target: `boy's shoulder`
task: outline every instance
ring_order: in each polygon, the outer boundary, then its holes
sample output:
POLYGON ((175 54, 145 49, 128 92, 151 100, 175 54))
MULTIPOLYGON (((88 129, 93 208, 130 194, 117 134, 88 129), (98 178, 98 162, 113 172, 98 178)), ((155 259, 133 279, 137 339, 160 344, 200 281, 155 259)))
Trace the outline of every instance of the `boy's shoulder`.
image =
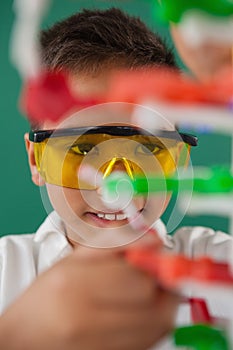
POLYGON ((60 224, 55 213, 54 212, 49 215, 39 227, 35 233, 15 234, 8 234, 4 236, 0 237, 0 255, 2 250, 3 252, 11 251, 15 253, 17 252, 17 248, 24 250, 28 245, 28 248, 32 248, 36 247, 37 243, 42 243, 52 233, 61 232, 60 224))
POLYGON ((4 266, 7 261, 18 261, 18 257, 26 259, 26 255, 27 256, 32 253, 33 248, 34 244, 33 242, 34 240, 35 234, 14 234, 10 235, 7 235, 0 238, 0 269, 4 266))
POLYGON ((65 231, 61 221, 55 212, 51 212, 35 233, 27 234, 19 234, 3 236, 0 240, 0 271, 7 267, 8 272, 12 265, 18 272, 21 267, 25 269, 35 269, 37 274, 51 266, 58 260, 69 252, 71 248, 66 238, 65 231))
POLYGON ((187 226, 179 229, 175 232, 171 239, 173 244, 172 245, 172 250, 177 253, 182 253, 192 258, 203 256, 209 256, 220 261, 229 261, 233 252, 233 238, 232 236, 221 231, 216 231, 211 228, 199 226, 187 226))
POLYGON ((18 243, 19 242, 29 242, 33 241, 35 234, 36 233, 27 233, 23 234, 10 234, 4 235, 0 237, 0 247, 3 247, 7 245, 13 245, 18 243))
POLYGON ((35 272, 34 253, 33 244, 34 234, 21 234, 19 235, 9 235, 5 236, 0 239, 0 310, 0 315, 4 310, 4 309, 12 303, 20 293, 24 291, 32 281, 35 277, 35 272))

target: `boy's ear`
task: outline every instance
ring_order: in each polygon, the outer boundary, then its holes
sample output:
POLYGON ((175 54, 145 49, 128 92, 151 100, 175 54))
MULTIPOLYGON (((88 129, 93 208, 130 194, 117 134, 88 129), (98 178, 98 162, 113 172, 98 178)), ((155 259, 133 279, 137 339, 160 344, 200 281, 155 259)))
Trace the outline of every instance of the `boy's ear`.
POLYGON ((34 152, 34 148, 33 141, 32 143, 29 139, 29 134, 27 133, 25 133, 24 137, 26 150, 28 155, 28 160, 31 173, 31 177, 34 184, 38 186, 41 186, 45 184, 44 180, 43 180, 38 171, 36 165, 34 152))

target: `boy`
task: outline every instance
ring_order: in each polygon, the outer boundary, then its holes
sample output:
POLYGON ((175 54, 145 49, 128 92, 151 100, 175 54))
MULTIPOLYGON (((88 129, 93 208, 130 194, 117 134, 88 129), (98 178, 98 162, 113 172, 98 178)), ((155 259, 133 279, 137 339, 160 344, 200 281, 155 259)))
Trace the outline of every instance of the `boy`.
MULTIPOLYGON (((68 178, 66 187, 62 187, 60 181, 46 181, 48 174, 44 177, 36 163, 35 146, 34 132, 31 139, 25 137, 32 179, 37 186, 45 181, 50 198, 56 212, 52 213, 35 235, 9 236, 1 239, 0 253, 1 259, 0 305, 3 312, 0 322, 0 344, 2 349, 78 349, 87 350, 108 349, 147 350, 171 329, 179 298, 155 285, 155 280, 130 266, 118 252, 125 248, 116 251, 99 249, 95 250, 80 246, 76 240, 76 220, 80 231, 88 226, 94 228, 100 235, 103 228, 116 228, 120 230, 127 222, 127 218, 122 218, 122 212, 113 213, 104 207, 95 191, 89 191, 76 185, 71 185, 72 179, 68 178), (94 196, 94 202, 89 198, 90 194, 94 196)), ((120 10, 113 9, 105 11, 84 11, 61 22, 42 34, 42 54, 45 66, 50 69, 64 68, 71 74, 70 83, 73 90, 81 97, 95 97, 106 91, 109 74, 120 68, 132 69, 159 66, 176 68, 171 52, 167 51, 161 39, 151 32, 138 20, 123 14, 120 10)), ((178 231, 173 238, 168 237, 162 223, 157 221, 156 228, 162 237, 166 249, 176 252, 181 252, 194 257, 199 255, 208 254, 220 260, 226 259, 231 249, 231 239, 226 235, 202 228, 188 228, 178 231)), ((75 125, 65 121, 69 129, 98 125, 98 116, 83 117, 75 117, 75 125)), ((155 236, 146 235, 137 241, 138 246, 147 246, 156 248, 159 244, 155 236)), ((161 215, 169 200, 167 196, 162 201, 153 217, 154 221, 161 215)), ((37 130, 57 129, 58 125, 47 122, 43 125, 33 126, 37 130)), ((128 170, 121 158, 111 170, 119 169, 124 171, 128 170)), ((47 171, 50 163, 53 172, 55 157, 54 153, 44 165, 47 171)), ((139 199, 135 204, 137 211, 144 214, 144 203, 139 199)), ((130 121, 120 115, 118 125, 129 125, 130 121)), ((185 322, 190 317, 180 309, 181 322, 185 322)), ((111 118, 106 125, 117 129, 111 118)), ((173 348, 172 344, 165 343, 165 349, 173 348)), ((75 153, 80 152, 76 144, 75 153)), ((86 147, 82 152, 89 153, 86 147)), ((216 315, 217 311, 213 304, 213 309, 216 315)))

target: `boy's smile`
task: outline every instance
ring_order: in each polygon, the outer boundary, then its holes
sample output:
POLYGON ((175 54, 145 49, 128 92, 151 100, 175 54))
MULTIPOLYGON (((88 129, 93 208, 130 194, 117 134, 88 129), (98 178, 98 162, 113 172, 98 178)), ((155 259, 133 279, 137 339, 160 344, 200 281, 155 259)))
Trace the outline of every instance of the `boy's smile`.
POLYGON ((122 222, 120 223, 125 223, 125 221, 127 218, 126 214, 122 213, 108 213, 98 212, 100 213, 87 212, 86 214, 87 216, 91 216, 92 220, 98 225, 102 227, 102 226, 110 224, 115 221, 122 222))

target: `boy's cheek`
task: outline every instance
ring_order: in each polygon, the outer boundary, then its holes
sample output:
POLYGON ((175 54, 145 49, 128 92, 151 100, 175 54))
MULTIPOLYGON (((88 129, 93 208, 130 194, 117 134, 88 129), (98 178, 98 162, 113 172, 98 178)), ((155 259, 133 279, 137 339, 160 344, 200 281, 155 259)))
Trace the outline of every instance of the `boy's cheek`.
POLYGON ((171 195, 165 193, 164 195, 160 194, 162 195, 156 194, 158 195, 150 195, 147 199, 145 207, 145 216, 148 222, 153 222, 161 217, 166 209, 170 201, 171 197, 171 195))
POLYGON ((46 188, 49 199, 52 206, 57 213, 62 217, 64 216, 70 218, 71 214, 75 214, 77 216, 81 216, 85 210, 86 204, 83 200, 80 190, 71 189, 60 186, 55 185, 46 183, 46 188))

